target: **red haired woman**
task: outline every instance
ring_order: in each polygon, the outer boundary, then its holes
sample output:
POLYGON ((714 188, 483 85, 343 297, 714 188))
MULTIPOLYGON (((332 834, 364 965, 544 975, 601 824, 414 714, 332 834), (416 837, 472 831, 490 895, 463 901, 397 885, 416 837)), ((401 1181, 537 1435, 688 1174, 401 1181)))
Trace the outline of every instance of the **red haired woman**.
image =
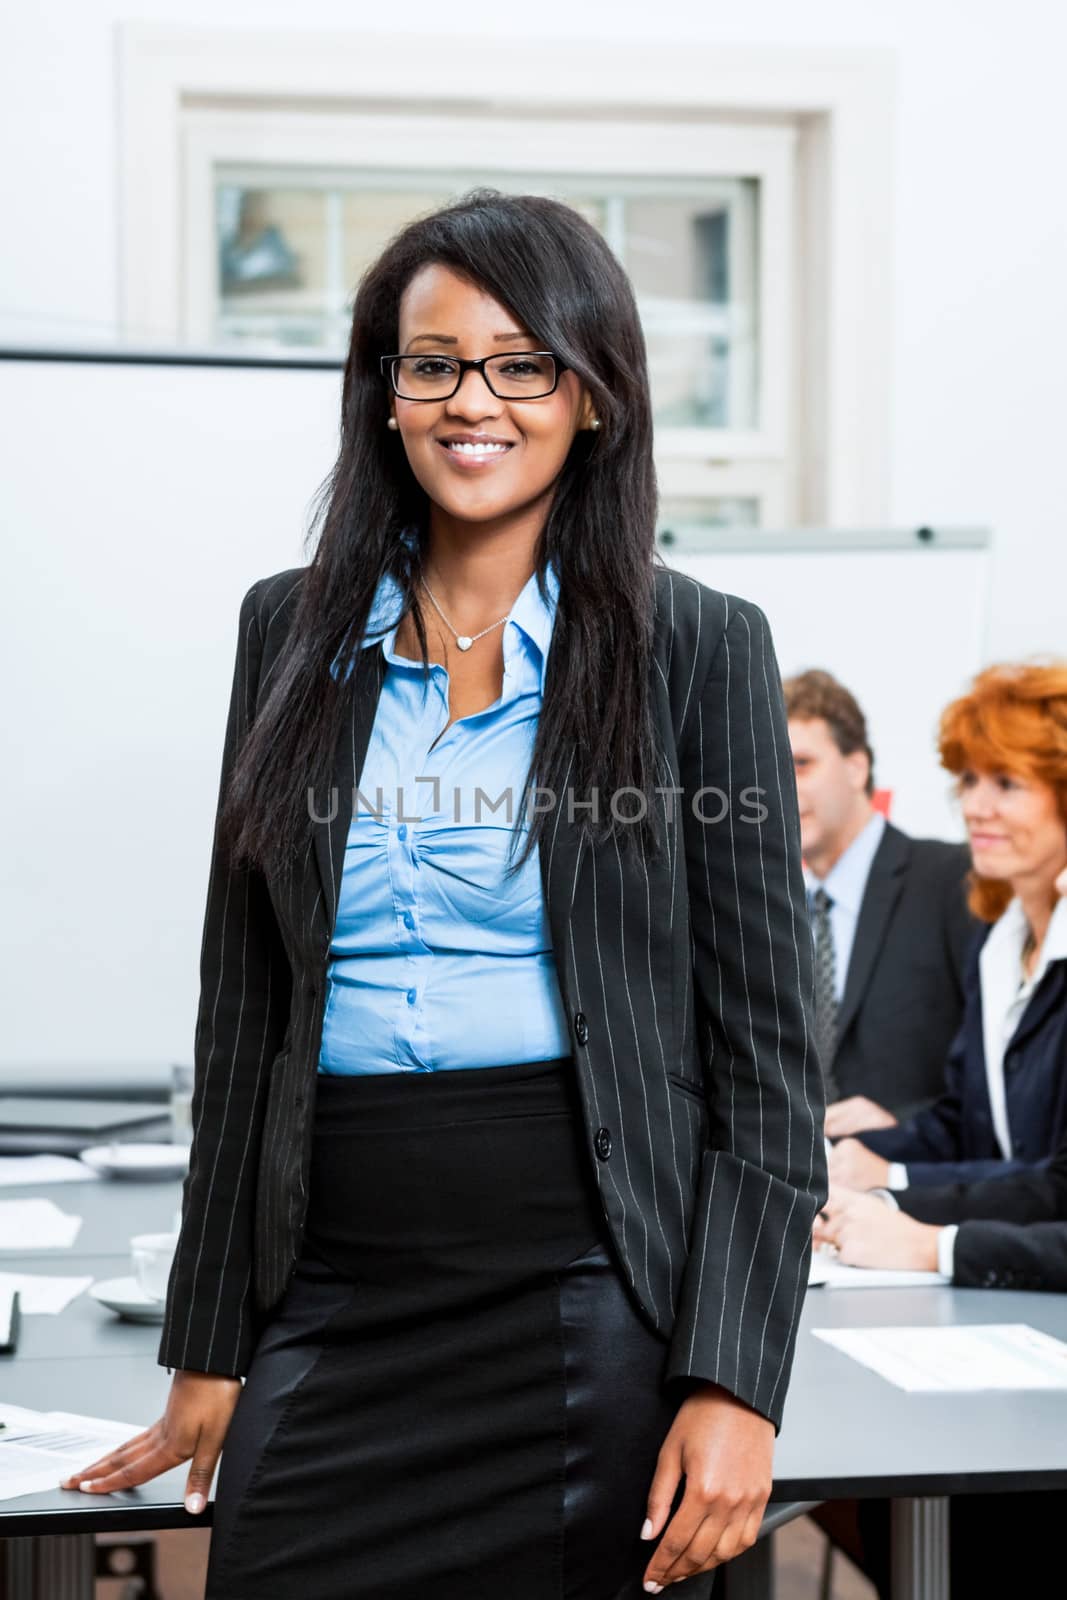
MULTIPOLYGON (((837 1145, 831 1163, 849 1167, 853 1188, 836 1183, 814 1229, 815 1242, 832 1246, 846 1265, 943 1271, 956 1286, 1063 1290, 1066 1258, 1063 1173, 1067 1163, 1067 1141, 1062 1128, 1067 1066, 1067 663, 989 667, 942 716, 940 750, 943 765, 955 774, 973 854, 970 906, 990 927, 975 956, 963 1029, 953 1051, 953 1071, 965 1077, 960 1088, 915 1122, 837 1145), (908 1178, 921 1184, 898 1196, 855 1192, 869 1174, 861 1163, 885 1160, 886 1134, 898 1160, 905 1142, 954 1134, 964 1155, 997 1142, 1001 1158, 928 1166, 905 1159, 908 1178), (1016 1154, 1049 1154, 1059 1144, 1061 1153, 1048 1169, 1020 1169, 1016 1154), (979 1174, 988 1169, 999 1181, 951 1182, 967 1166, 979 1174), (946 1173, 942 1187, 925 1174, 946 1173)), ((970 1494, 951 1498, 951 1593, 1011 1594, 1027 1574, 1056 1559, 1067 1498, 1061 1490, 1002 1495, 970 1494), (987 1538, 991 1519, 997 1519, 998 1539, 987 1538)), ((884 1598, 890 1593, 888 1501, 858 1503, 847 1545, 884 1598)), ((848 1515, 838 1502, 836 1536, 848 1515)))
POLYGON ((1067 662, 992 666, 977 675, 968 693, 948 706, 941 719, 939 746, 942 765, 954 775, 972 853, 970 907, 989 927, 972 954, 963 1024, 950 1052, 945 1095, 932 1107, 903 1124, 865 1132, 834 1147, 830 1166, 833 1189, 901 1188, 998 1177, 1049 1158, 1067 1133, 1067 905, 1057 893, 1056 880, 1067 865, 1067 662))

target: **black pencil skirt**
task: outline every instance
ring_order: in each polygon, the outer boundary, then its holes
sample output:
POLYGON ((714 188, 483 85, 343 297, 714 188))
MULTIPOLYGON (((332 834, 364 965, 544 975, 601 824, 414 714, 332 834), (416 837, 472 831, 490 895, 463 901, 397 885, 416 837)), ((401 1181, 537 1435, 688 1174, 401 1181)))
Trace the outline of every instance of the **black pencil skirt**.
MULTIPOLYGON (((637 1600, 653 1545, 639 1538, 657 1455, 681 1397, 661 1384, 668 1346, 642 1319, 618 1267, 587 1157, 572 1060, 435 1072, 318 1077, 305 1244, 287 1291, 260 1336, 225 1444, 217 1485, 205 1600, 637 1600)), ((698 1600, 711 1593, 711 1574, 670 1586, 670 1594, 698 1600)))

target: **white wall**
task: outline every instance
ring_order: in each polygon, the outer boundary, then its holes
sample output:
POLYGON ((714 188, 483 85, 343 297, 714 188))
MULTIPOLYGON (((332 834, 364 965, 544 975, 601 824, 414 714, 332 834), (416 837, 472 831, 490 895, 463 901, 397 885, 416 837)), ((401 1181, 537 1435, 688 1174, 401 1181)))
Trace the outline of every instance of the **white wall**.
MULTIPOLYGON (((9 687, 4 724, 8 782, 0 786, 0 838, 8 843, 0 870, 0 973, 13 1002, 5 1008, 0 1060, 131 1061, 186 1056, 198 985, 197 957, 240 598, 253 578, 303 563, 300 540, 313 490, 327 474, 336 451, 339 373, 46 362, 0 362, 0 405, 6 456, 0 487, 9 601, 0 638, 0 682, 9 687), (79 418, 56 471, 56 417, 66 408, 79 418)), ((877 782, 893 791, 893 818, 913 834, 953 835, 958 822, 933 755, 936 714, 979 663, 986 561, 984 550, 911 548, 891 551, 853 548, 780 554, 722 549, 713 554, 673 552, 671 564, 729 592, 757 595, 768 616, 784 674, 808 665, 817 639, 819 661, 855 688, 877 731, 877 782), (899 618, 906 604, 914 610, 904 649, 899 618), (868 615, 861 604, 872 593, 880 602, 868 615)))
MULTIPOLYGON (((1063 372, 1067 369, 1067 240, 1060 155, 1067 146, 1067 101, 1060 84, 1067 20, 1044 0, 964 4, 933 0, 857 5, 851 0, 751 0, 743 7, 700 0, 585 0, 443 12, 435 0, 414 0, 388 11, 352 0, 258 0, 255 6, 203 0, 45 0, 0 26, 0 193, 6 240, 0 259, 0 341, 72 343, 118 335, 116 23, 119 19, 232 26, 387 28, 389 32, 497 32, 521 36, 650 38, 819 47, 881 46, 897 53, 899 97, 895 207, 891 522, 990 526, 995 535, 988 649, 993 658, 1067 649, 1062 625, 1067 591, 1067 536, 1061 494, 1063 372)), ((187 1053, 205 863, 157 991, 159 1031, 115 1032, 104 995, 93 1026, 103 1027, 117 1058, 187 1053)), ((19 1040, 23 1057, 84 1059, 79 1018, 35 1005, 26 1011, 41 1024, 19 1040)), ((19 559, 33 578, 48 549, 23 524, 10 540, 7 593, 19 592, 19 559)), ((43 508, 63 499, 64 429, 78 426, 78 404, 56 418, 54 476, 38 498, 43 508)), ((45 876, 38 883, 41 924, 11 932, 52 949, 57 883, 45 876)), ((219 715, 203 730, 203 804, 214 804, 219 715)), ((91 505, 69 507, 88 540, 106 547, 107 527, 95 525, 91 505)), ((183 848, 203 859, 206 836, 200 828, 183 848)), ((248 578, 284 563, 267 558, 252 565, 248 578)), ((899 615, 901 640, 917 619, 899 615)), ((300 559, 295 525, 292 561, 300 559)))
POLYGON ((1067 531, 1062 506, 1062 376, 1067 355, 1067 236, 1060 155, 1067 146, 1067 101, 1061 85, 1067 14, 1043 1, 899 0, 859 6, 849 0, 749 0, 745 7, 702 0, 589 0, 579 8, 566 0, 444 13, 435 0, 415 0, 387 11, 358 0, 258 0, 255 6, 200 0, 47 0, 4 24, 0 54, 0 123, 8 153, 3 163, 5 249, 0 268, 0 338, 72 339, 114 328, 117 304, 116 19, 225 25, 376 28, 399 32, 495 32, 518 36, 695 39, 751 44, 890 47, 900 63, 896 191, 892 521, 990 525, 997 535, 989 651, 999 657, 1062 648, 1062 598, 1067 592, 1067 531))

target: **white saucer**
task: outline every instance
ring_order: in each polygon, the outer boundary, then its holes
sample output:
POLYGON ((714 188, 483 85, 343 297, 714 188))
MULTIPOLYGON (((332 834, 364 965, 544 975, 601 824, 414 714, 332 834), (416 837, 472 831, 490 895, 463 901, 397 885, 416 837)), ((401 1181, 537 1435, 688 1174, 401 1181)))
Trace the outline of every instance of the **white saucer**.
POLYGON ((159 1179, 181 1177, 188 1171, 189 1153, 188 1146, 170 1143, 117 1143, 89 1147, 81 1152, 80 1159, 102 1176, 124 1179, 159 1179))
POLYGON ((141 1323, 159 1324, 164 1320, 165 1303, 149 1298, 144 1292, 134 1275, 94 1282, 86 1292, 99 1303, 126 1320, 141 1323))

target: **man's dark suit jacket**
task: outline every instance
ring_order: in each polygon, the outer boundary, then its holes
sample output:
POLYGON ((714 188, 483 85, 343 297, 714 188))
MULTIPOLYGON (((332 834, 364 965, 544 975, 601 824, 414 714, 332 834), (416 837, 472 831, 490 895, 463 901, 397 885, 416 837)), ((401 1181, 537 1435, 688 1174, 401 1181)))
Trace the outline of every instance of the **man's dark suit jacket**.
POLYGON ((919 1220, 934 1224, 960 1223, 954 1249, 954 1283, 962 1286, 999 1287, 1067 1292, 1067 1140, 1049 1163, 1020 1173, 973 1183, 905 1190, 895 1196, 902 1210, 919 1220))
POLYGON ((989 929, 972 950, 967 979, 964 1021, 948 1055, 946 1092, 935 1105, 900 1126, 861 1133, 861 1142, 887 1159, 906 1163, 910 1185, 936 1185, 1001 1177, 1049 1159, 1067 1133, 1067 961, 1051 961, 1020 1019, 1004 1056, 1005 1092, 1013 1147, 1010 1159, 1003 1155, 994 1133, 987 1082, 982 1020, 979 957, 989 929))
POLYGON ((852 947, 838 1019, 833 1069, 841 1098, 861 1094, 884 1106, 902 1120, 935 1101, 945 1089, 945 1060, 962 1015, 964 982, 968 952, 981 926, 966 908, 965 878, 970 866, 969 847, 937 840, 913 839, 888 822, 870 868, 852 947))
MULTIPOLYGON (((802 875, 797 803, 779 672, 765 617, 757 607, 657 567, 653 694, 667 787, 678 791, 665 860, 632 859, 614 842, 591 848, 561 797, 540 848, 541 877, 583 1109, 585 1146, 624 1276, 648 1324, 669 1341, 663 1377, 712 1379, 779 1425, 806 1281, 813 1219, 826 1191, 822 1087, 812 1034, 813 954, 802 875)), ((224 859, 216 826, 201 952, 201 993, 195 1036, 194 1136, 159 1358, 166 1366, 243 1375, 265 1316, 281 1297, 300 1249, 329 952, 355 787, 359 783, 386 664, 380 642, 360 650, 348 680, 353 710, 335 755, 333 818, 312 824, 307 850, 278 882, 224 859)), ((244 598, 222 768, 224 786, 285 640, 304 568, 255 582, 244 598)), ((566 635, 556 627, 548 660, 548 676, 566 635)))

